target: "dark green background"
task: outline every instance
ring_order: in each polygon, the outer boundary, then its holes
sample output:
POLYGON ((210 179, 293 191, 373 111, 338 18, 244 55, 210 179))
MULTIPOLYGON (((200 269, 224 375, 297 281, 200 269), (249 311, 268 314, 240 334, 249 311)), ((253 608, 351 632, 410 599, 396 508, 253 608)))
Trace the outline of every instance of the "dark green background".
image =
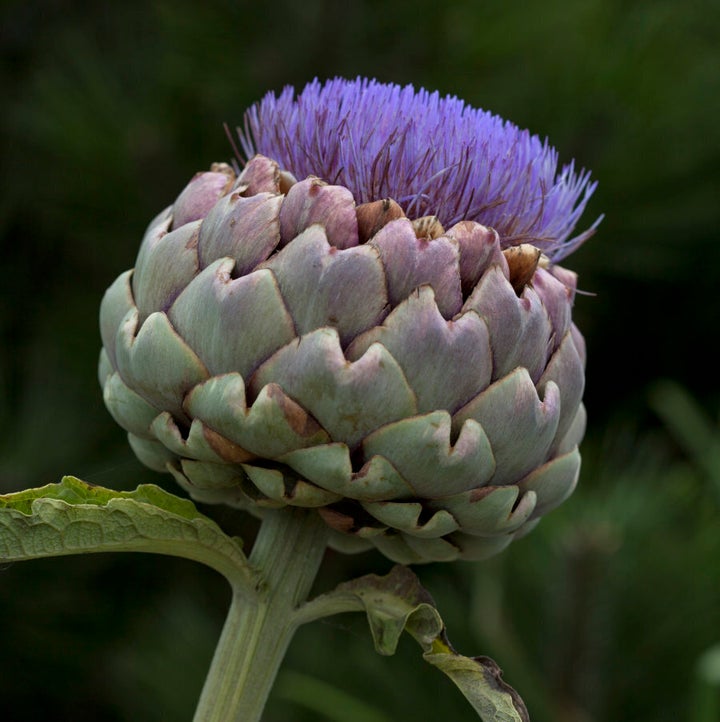
MULTIPOLYGON (((326 0, 121 2, 4 1, 0 6, 2 114, 0 340, 0 493, 48 483, 69 472, 97 484, 129 489, 142 482, 172 483, 140 467, 103 407, 96 379, 98 305, 104 289, 133 262, 146 222, 173 199, 193 172, 232 155, 221 124, 241 124, 244 109, 268 90, 326 77, 363 75, 450 92, 549 138, 566 161, 574 157, 600 181, 582 226, 606 213, 597 235, 567 261, 591 296, 578 297, 575 316, 589 346, 587 401, 590 417, 581 487, 572 499, 508 552, 486 564, 429 565, 417 571, 438 602, 460 652, 493 655, 528 702, 534 722, 712 722, 720 716, 719 687, 701 656, 720 641, 720 447, 716 340, 720 318, 716 276, 720 271, 720 4, 711 0, 558 0, 367 2, 326 0)), ((223 580, 195 564, 157 557, 120 555, 44 561, 3 568, 0 574, 0 718, 12 722, 28 720, 189 720, 229 597, 223 580)), ((361 618, 346 617, 304 629, 295 642, 267 713, 267 722, 374 722, 357 700, 370 704, 382 720, 473 720, 455 689, 422 662, 410 641, 391 660, 375 656, 361 618), (323 680, 329 689, 315 693, 312 680, 323 680)), ((352 558, 330 555, 320 585, 390 566, 383 558, 370 554, 352 558)), ((254 531, 227 510, 207 510, 229 530, 254 531)))

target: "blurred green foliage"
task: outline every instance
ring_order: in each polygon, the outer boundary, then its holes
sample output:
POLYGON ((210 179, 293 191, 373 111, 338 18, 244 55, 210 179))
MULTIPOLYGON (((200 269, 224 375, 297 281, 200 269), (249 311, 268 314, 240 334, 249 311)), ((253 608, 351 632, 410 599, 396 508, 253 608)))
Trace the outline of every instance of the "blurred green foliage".
MULTIPOLYGON (((525 698, 535 722, 715 722, 720 704, 717 659, 720 628, 720 432, 714 420, 720 401, 711 340, 720 324, 715 268, 720 268, 720 123, 720 4, 711 0, 510 0, 506 2, 367 0, 250 3, 243 0, 127 0, 6 0, 1 4, 0 231, 3 270, 0 307, 0 492, 57 481, 64 472, 120 489, 159 479, 139 465, 103 407, 95 378, 98 304, 103 291, 121 271, 132 266, 144 227, 195 171, 232 154, 221 124, 241 124, 243 110, 267 90, 340 74, 422 85, 458 95, 551 139, 565 161, 574 157, 601 182, 584 224, 605 212, 598 234, 567 262, 593 297, 578 298, 576 319, 589 345, 587 402, 590 420, 582 482, 573 498, 499 558, 484 564, 433 565, 419 569, 462 653, 493 655, 525 698)), ((230 596, 222 580, 205 568, 175 559, 119 555, 33 562, 1 570, 0 598, 0 718, 9 722, 40 719, 168 722, 190 719, 230 596)), ((377 658, 359 614, 304 628, 294 644, 266 716, 269 722, 472 719, 459 693, 421 660, 410 639, 392 659, 377 658)), ((390 566, 374 554, 346 558, 329 554, 319 587, 390 566)), ((225 509, 208 510, 227 529, 252 538, 254 526, 225 509)))

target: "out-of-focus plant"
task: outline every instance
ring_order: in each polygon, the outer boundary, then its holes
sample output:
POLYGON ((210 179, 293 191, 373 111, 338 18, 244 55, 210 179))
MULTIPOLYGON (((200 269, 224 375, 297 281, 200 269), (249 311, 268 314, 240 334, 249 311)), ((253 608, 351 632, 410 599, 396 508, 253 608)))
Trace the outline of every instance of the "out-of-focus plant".
POLYGON ((698 658, 696 668, 696 689, 693 707, 692 722, 713 722, 720 717, 720 644, 717 644, 707 650, 698 658))
POLYGON ((677 383, 666 380, 655 385, 651 395, 651 404, 673 437, 683 450, 692 466, 703 475, 715 493, 716 503, 720 508, 720 423, 712 421, 697 402, 677 383))

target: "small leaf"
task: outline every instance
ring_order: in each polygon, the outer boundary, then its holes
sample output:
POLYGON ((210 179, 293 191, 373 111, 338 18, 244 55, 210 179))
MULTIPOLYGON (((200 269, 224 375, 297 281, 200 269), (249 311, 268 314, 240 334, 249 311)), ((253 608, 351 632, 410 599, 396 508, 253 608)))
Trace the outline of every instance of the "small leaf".
POLYGON ((440 635, 443 629, 443 623, 428 592, 420 585, 416 576, 406 567, 397 565, 386 577, 368 575, 339 585, 331 595, 338 595, 355 597, 367 613, 376 650, 382 655, 391 655, 395 653, 399 638, 403 631, 407 630, 424 649, 430 649, 433 640, 440 635))
POLYGON ((254 574, 237 540, 228 536, 211 520, 200 513, 190 501, 175 496, 154 485, 143 485, 131 492, 115 491, 91 485, 73 477, 64 477, 60 483, 0 496, 0 561, 9 562, 73 554, 118 551, 139 551, 183 557, 204 563, 223 574, 236 589, 250 591, 255 587, 254 574))
POLYGON ((381 654, 394 654, 402 630, 407 631, 422 647, 424 659, 447 675, 457 686, 484 722, 529 722, 529 715, 522 700, 515 690, 502 680, 501 670, 490 657, 469 658, 458 654, 449 643, 442 620, 429 593, 422 587, 417 577, 406 566, 395 566, 387 576, 368 575, 339 585, 334 591, 316 598, 299 609, 296 620, 300 624, 340 612, 353 611, 366 611, 376 650, 381 654))
MULTIPOLYGON (((460 690, 484 722, 529 722, 529 715, 522 699, 512 687, 502 680, 502 671, 492 658, 484 656, 471 658, 459 655, 447 645, 446 651, 426 652, 423 656, 425 660, 445 673, 460 690)), ((443 642, 437 642, 437 649, 442 650, 443 642)))
POLYGON ((650 404, 663 421, 668 430, 698 468, 707 475, 708 479, 713 483, 718 501, 720 501, 720 435, 717 427, 705 413, 700 404, 684 389, 677 383, 670 381, 661 381, 654 386, 650 394, 650 404))

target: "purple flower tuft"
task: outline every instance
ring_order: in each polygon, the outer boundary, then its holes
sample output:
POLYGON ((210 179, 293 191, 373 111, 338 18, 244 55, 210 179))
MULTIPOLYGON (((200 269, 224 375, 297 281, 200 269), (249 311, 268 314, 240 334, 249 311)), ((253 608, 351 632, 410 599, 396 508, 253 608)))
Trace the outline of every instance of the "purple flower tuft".
POLYGON ((572 162, 558 171, 558 153, 548 143, 489 112, 470 107, 457 97, 441 97, 438 93, 358 78, 353 81, 337 78, 322 84, 316 79, 296 96, 294 88, 287 86, 278 97, 271 92, 246 112, 244 131, 239 131, 242 147, 248 159, 258 152, 270 157, 299 178, 314 175, 349 188, 358 203, 390 197, 398 201, 410 219, 435 214, 446 228, 461 220, 472 220, 497 229, 504 247, 530 241, 556 261, 564 258, 592 234, 601 217, 586 231, 568 241, 596 185, 585 170, 577 172, 572 162))

